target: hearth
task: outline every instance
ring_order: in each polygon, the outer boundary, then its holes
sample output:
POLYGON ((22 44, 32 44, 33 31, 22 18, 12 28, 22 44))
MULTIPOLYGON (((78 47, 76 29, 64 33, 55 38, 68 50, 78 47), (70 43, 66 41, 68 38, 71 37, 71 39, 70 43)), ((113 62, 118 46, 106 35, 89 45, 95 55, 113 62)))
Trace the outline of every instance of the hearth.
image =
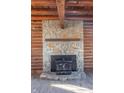
POLYGON ((76 71, 77 69, 76 59, 76 55, 51 55, 51 72, 56 72, 57 75, 69 75, 73 72, 71 71, 76 71))

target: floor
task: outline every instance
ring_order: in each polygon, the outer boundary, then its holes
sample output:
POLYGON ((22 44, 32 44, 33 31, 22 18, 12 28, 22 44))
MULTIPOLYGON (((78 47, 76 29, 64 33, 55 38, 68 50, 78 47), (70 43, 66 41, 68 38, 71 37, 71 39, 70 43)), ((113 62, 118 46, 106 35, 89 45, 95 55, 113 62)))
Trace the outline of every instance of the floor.
POLYGON ((32 76, 31 89, 32 92, 30 93, 93 93, 93 85, 92 87, 93 83, 93 74, 91 73, 87 73, 86 77, 88 77, 84 80, 75 80, 61 81, 47 80, 43 80, 38 77, 36 77, 32 76))

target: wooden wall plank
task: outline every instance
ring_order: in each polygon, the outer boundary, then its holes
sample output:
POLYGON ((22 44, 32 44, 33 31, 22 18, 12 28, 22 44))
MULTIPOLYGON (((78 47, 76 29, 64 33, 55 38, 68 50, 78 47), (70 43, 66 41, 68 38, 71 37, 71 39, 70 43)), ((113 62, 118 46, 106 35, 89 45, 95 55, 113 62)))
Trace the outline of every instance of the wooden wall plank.
POLYGON ((93 69, 93 21, 89 20, 91 21, 86 20, 85 22, 84 20, 84 26, 83 24, 84 31, 83 29, 84 33, 84 70, 87 71, 92 71, 93 69))
POLYGON ((64 28, 64 24, 65 12, 65 0, 56 0, 57 9, 60 22, 61 29, 62 28, 64 28))
POLYGON ((32 74, 36 74, 40 75, 42 73, 43 65, 42 67, 43 63, 43 53, 41 52, 43 52, 42 37, 42 21, 32 21, 31 24, 31 29, 32 27, 31 34, 32 32, 31 39, 32 39, 31 42, 31 70, 32 74))
MULTIPOLYGON (((48 20, 55 20, 59 19, 58 16, 31 16, 31 20, 33 21, 37 21, 48 20)), ((83 16, 68 16, 64 18, 66 19, 64 20, 83 20, 81 21, 86 20, 93 20, 93 19, 92 15, 91 17, 83 16)), ((91 28, 91 30, 92 30, 92 29, 91 28)))
MULTIPOLYGON (((32 4, 30 5, 35 6, 56 6, 56 0, 32 0, 31 2, 32 4)), ((79 2, 71 1, 66 2, 65 5, 68 6, 93 6, 93 4, 92 0, 79 0, 79 2)))

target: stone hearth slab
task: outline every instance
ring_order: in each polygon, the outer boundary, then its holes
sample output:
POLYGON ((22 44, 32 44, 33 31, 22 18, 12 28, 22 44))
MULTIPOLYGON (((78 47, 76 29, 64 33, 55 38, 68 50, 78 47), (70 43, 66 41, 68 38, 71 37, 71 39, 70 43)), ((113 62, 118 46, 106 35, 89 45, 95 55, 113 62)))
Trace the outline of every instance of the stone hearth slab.
POLYGON ((72 72, 72 74, 70 75, 56 75, 56 73, 54 72, 51 72, 47 73, 42 73, 40 76, 41 79, 56 80, 62 80, 60 81, 70 80, 76 80, 85 79, 86 77, 85 73, 80 73, 82 72, 78 73, 80 72, 76 73, 78 72, 72 72))

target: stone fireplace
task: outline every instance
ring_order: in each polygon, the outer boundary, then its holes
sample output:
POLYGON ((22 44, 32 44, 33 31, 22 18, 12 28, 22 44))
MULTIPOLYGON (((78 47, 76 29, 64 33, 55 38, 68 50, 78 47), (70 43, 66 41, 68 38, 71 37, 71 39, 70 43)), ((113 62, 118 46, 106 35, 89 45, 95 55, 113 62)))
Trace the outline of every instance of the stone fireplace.
POLYGON ((65 21, 65 28, 63 29, 60 28, 59 21, 57 20, 44 20, 43 23, 43 73, 41 74, 41 78, 54 79, 58 80, 75 79, 80 79, 85 76, 84 71, 84 67, 83 69, 84 64, 83 55, 83 22, 81 21, 65 21))

